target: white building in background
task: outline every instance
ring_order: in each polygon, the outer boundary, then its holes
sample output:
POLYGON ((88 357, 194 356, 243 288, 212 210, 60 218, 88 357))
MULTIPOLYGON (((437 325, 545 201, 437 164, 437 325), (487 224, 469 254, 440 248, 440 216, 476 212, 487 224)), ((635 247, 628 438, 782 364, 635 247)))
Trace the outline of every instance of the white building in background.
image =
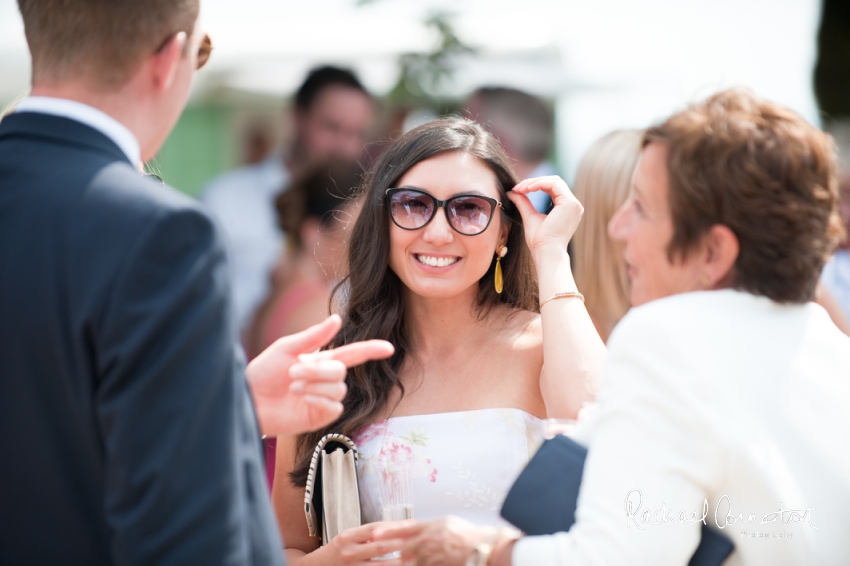
POLYGON ((609 130, 625 127, 643 128, 684 106, 723 88, 740 85, 749 87, 762 96, 792 108, 813 124, 821 125, 813 89, 813 73, 817 55, 816 40, 820 17, 820 0, 643 0, 639 2, 624 0, 598 0, 583 2, 570 0, 570 22, 559 42, 571 87, 558 97, 558 138, 563 157, 562 165, 570 178, 582 154, 593 141, 609 130))
MULTIPOLYGON (((479 48, 480 57, 460 61, 454 82, 445 94, 461 97, 480 85, 510 85, 556 101, 558 161, 567 179, 571 179, 580 156, 595 139, 614 128, 645 127, 686 104, 721 88, 738 85, 749 86, 759 94, 795 109, 812 123, 820 124, 812 84, 820 10, 820 0, 523 0, 375 0, 358 7, 356 0, 325 0, 316 3, 293 0, 202 0, 202 25, 213 37, 217 48, 208 68, 198 76, 194 96, 222 88, 281 97, 291 94, 313 63, 328 62, 351 65, 375 94, 382 95, 396 82, 398 54, 430 49, 433 39, 421 24, 428 14, 439 9, 456 14, 457 31, 467 42, 479 48)), ((27 90, 30 62, 15 0, 0 0, 0 105, 27 90)))

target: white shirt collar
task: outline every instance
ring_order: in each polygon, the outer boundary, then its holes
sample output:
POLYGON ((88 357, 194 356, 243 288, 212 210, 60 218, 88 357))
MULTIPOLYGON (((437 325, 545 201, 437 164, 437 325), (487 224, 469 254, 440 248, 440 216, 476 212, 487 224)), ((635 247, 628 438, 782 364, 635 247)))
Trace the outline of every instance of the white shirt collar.
POLYGON ((91 106, 71 100, 50 97, 30 96, 20 101, 16 108, 16 112, 33 112, 69 118, 91 127, 105 135, 117 145, 127 157, 132 165, 136 166, 140 163, 141 157, 140 145, 134 134, 125 126, 107 114, 91 106))

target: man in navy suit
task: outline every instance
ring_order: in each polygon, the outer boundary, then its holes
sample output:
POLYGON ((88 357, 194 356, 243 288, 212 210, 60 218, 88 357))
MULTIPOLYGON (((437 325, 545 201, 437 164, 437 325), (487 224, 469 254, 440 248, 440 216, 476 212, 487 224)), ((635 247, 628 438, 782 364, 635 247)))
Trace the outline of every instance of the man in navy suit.
POLYGON ((297 336, 282 339, 246 367, 234 337, 226 262, 221 236, 212 221, 189 199, 139 173, 139 164, 155 155, 182 111, 194 71, 208 59, 211 42, 196 26, 200 0, 18 0, 34 65, 32 93, 0 125, 0 564, 283 564, 281 544, 265 484, 259 434, 293 434, 326 425, 341 414, 346 366, 392 354, 389 344, 373 342, 319 354, 308 354, 328 342, 341 326, 337 316, 297 336))

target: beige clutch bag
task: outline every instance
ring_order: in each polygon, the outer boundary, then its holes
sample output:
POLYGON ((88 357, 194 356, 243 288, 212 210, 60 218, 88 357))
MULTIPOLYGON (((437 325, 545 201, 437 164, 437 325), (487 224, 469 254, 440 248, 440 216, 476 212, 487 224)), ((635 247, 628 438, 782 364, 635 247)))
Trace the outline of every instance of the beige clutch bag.
POLYGON ((352 440, 342 434, 329 434, 322 438, 314 451, 309 470, 305 493, 305 512, 310 536, 319 537, 319 542, 323 547, 342 531, 361 525, 361 509, 356 467, 357 453, 356 446, 352 440))

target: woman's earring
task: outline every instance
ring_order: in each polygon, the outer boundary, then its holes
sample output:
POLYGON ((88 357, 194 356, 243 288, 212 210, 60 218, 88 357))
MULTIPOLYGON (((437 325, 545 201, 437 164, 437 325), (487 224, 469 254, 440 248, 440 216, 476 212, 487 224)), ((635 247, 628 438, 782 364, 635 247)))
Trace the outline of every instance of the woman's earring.
POLYGON ((707 275, 703 274, 700 279, 701 284, 704 288, 708 288, 710 286, 711 282, 707 275))
POLYGON ((497 263, 495 269, 494 285, 497 293, 501 294, 503 290, 503 275, 501 266, 500 262, 501 258, 505 257, 509 248, 503 245, 498 248, 496 252, 496 259, 497 263))

